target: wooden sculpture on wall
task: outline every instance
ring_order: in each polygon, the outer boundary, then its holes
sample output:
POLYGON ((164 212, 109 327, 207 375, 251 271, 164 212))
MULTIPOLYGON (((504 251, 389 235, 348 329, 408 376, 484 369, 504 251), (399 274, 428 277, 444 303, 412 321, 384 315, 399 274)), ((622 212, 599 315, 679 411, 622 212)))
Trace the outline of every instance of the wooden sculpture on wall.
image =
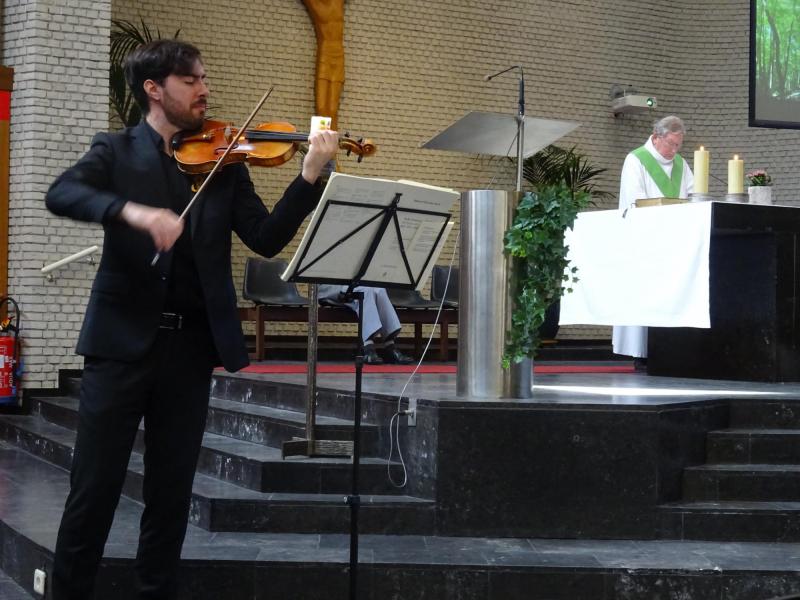
POLYGON ((316 33, 317 45, 315 96, 317 115, 332 117, 332 127, 337 130, 337 117, 340 97, 344 81, 344 45, 343 41, 344 19, 344 0, 302 0, 312 19, 316 33))

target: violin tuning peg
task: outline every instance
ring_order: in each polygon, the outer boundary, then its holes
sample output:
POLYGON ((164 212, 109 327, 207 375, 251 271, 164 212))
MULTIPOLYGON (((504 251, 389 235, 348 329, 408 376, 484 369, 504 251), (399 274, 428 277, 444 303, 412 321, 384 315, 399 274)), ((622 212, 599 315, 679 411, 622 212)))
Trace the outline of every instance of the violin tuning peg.
POLYGON ((357 162, 359 163, 363 161, 363 155, 360 154, 358 157, 357 162))
POLYGON ((363 138, 360 138, 357 140, 358 144, 362 144, 363 142, 363 138))
POLYGON ((350 136, 349 132, 345 132, 344 135, 345 138, 349 138, 350 136))
POLYGON ((346 156, 348 156, 348 158, 351 154, 351 150, 349 147, 346 152, 346 156))

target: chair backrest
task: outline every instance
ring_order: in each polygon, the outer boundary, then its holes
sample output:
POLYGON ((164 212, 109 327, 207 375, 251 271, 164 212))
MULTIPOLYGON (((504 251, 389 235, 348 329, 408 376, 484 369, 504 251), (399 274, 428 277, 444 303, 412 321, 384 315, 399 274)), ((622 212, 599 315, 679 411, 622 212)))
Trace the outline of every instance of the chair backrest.
POLYGON ((458 267, 451 267, 440 265, 435 265, 432 270, 431 295, 431 300, 441 301, 446 289, 445 301, 451 304, 458 305, 459 295, 459 272, 458 267), (450 280, 448 285, 448 272, 450 275, 450 280))
POLYGON ((388 288, 387 294, 393 305, 399 308, 425 308, 427 309, 438 308, 438 303, 432 301, 424 298, 417 290, 411 289, 388 288))
POLYGON ((268 259, 257 257, 248 257, 246 261, 243 289, 243 297, 257 304, 268 304, 288 306, 302 306, 308 304, 308 299, 299 294, 296 285, 292 282, 284 282, 280 277, 287 267, 286 261, 278 259, 268 259))

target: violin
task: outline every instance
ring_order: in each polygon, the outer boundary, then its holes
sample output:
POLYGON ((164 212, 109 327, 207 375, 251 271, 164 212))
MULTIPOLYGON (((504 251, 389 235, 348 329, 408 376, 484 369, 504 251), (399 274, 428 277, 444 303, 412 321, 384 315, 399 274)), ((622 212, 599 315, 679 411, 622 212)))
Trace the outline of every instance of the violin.
MULTIPOLYGON (((308 141, 309 133, 298 132, 292 124, 284 122, 266 122, 245 130, 221 162, 220 168, 229 164, 245 162, 255 166, 279 166, 292 158, 297 150, 300 143, 308 141)), ((225 122, 216 120, 206 120, 200 131, 192 132, 178 132, 171 142, 173 154, 181 171, 190 174, 205 174, 213 170, 220 157, 224 155, 239 130, 225 122)), ((347 151, 348 156, 352 153, 357 154, 359 163, 366 156, 371 156, 378 150, 370 140, 354 140, 346 134, 339 139, 339 147, 347 151)))

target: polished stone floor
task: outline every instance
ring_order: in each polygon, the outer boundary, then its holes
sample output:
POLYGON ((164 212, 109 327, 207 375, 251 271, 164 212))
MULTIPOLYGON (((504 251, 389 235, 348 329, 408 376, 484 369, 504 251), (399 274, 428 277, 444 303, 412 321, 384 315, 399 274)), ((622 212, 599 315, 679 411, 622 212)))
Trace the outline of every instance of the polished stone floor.
MULTIPOLYGON (((635 406, 678 404, 724 398, 768 398, 773 399, 800 398, 800 383, 768 383, 674 378, 649 376, 645 373, 592 373, 538 374, 534 376, 534 390, 532 399, 512 401, 518 403, 587 405, 616 404, 635 406)), ((421 398, 447 403, 479 402, 484 404, 508 401, 456 396, 456 374, 386 374, 364 373, 361 387, 364 393, 421 398)), ((355 379, 354 374, 317 374, 318 388, 353 391, 355 379)), ((273 374, 239 373, 234 377, 301 385, 306 385, 306 374, 273 374)), ((547 366, 556 366, 560 363, 548 362, 547 366)), ((570 366, 583 364, 570 361, 570 366)), ((595 366, 604 364, 593 362, 588 364, 595 366)))

